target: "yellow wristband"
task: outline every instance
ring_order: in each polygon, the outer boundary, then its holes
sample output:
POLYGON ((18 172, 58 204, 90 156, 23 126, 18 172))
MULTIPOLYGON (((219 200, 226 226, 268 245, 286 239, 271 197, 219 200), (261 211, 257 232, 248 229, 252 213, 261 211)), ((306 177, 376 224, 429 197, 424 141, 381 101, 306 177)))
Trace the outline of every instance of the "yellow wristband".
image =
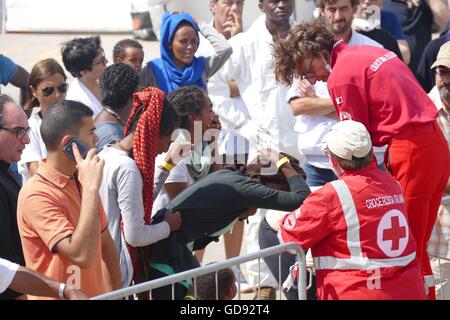
POLYGON ((170 172, 174 167, 174 165, 169 163, 165 161, 163 161, 161 165, 166 171, 170 172))
POLYGON ((277 169, 281 169, 279 168, 286 163, 290 163, 289 159, 288 157, 284 157, 282 158, 278 161, 277 161, 276 165, 277 169))

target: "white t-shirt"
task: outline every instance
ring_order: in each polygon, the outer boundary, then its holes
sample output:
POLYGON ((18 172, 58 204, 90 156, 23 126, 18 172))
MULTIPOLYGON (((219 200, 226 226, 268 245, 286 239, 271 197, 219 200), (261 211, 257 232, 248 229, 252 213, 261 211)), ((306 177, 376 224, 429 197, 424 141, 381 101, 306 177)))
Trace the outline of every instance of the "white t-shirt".
POLYGON ((133 271, 131 259, 126 244, 127 243, 135 247, 148 245, 168 237, 170 233, 170 227, 166 221, 152 225, 144 225, 144 208, 142 194, 143 181, 139 170, 135 162, 123 151, 110 146, 105 146, 99 154, 99 157, 105 160, 102 184, 99 191, 102 203, 106 214, 108 218, 108 228, 116 246, 119 256, 122 279, 122 286, 127 287, 131 283, 133 271))
MULTIPOLYGON (((185 182, 188 186, 192 185, 195 181, 190 174, 185 160, 183 158, 171 171, 164 184, 170 183, 174 183, 185 182)), ((165 207, 171 200, 166 191, 163 187, 154 202, 152 210, 152 216, 159 210, 165 207)))
POLYGON ((67 94, 66 99, 71 100, 77 101, 83 103, 91 109, 94 113, 93 117, 95 118, 101 111, 102 113, 103 108, 100 102, 92 92, 77 78, 70 84, 67 94))
MULTIPOLYGON (((218 140, 218 146, 219 154, 223 154, 232 155, 238 154, 240 155, 249 153, 249 142, 245 138, 238 134, 233 130, 228 128, 227 124, 223 122, 222 127, 218 140)), ((214 47, 212 45, 205 37, 200 34, 200 42, 199 47, 195 55, 198 57, 208 57, 214 55, 215 53, 214 47)), ((247 107, 245 103, 241 97, 235 97, 231 98, 236 109, 241 110, 247 117, 251 117, 248 113, 247 107)), ((213 26, 213 21, 211 21, 209 25, 213 26)))
POLYGON ((18 172, 21 174, 23 182, 24 183, 30 179, 30 175, 28 170, 27 163, 36 162, 42 159, 47 157, 47 151, 43 140, 40 132, 40 128, 42 120, 38 113, 32 115, 28 121, 28 123, 31 129, 29 135, 30 143, 26 145, 24 150, 18 163, 18 172))
POLYGON ((11 262, 7 260, 0 258, 0 293, 4 292, 10 285, 19 267, 19 265, 11 262))
POLYGON ((219 117, 223 126, 239 134, 250 142, 249 151, 249 160, 254 159, 257 149, 269 147, 278 151, 285 152, 299 159, 303 158, 297 147, 298 135, 294 130, 295 118, 285 100, 287 88, 277 83, 273 69, 272 52, 273 38, 265 24, 266 16, 261 14, 253 23, 248 30, 231 38, 229 42, 233 49, 233 54, 219 71, 208 80, 208 93, 214 105, 213 110, 219 117), (247 113, 237 107, 231 98, 228 84, 228 80, 234 80, 238 85, 242 99, 247 107, 247 113))

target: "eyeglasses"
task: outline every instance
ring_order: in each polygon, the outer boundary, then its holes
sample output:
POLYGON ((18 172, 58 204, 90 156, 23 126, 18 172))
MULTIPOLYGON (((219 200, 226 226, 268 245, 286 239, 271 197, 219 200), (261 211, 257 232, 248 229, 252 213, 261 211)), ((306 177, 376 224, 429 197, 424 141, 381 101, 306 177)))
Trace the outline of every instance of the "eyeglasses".
POLYGON ((441 67, 437 67, 436 69, 436 73, 440 76, 442 77, 449 76, 450 76, 450 69, 441 67))
POLYGON ((307 71, 305 75, 300 75, 300 80, 304 80, 305 79, 309 81, 309 79, 313 77, 314 76, 311 72, 313 62, 314 58, 312 57, 308 67, 307 71))
POLYGON ((44 88, 41 90, 43 95, 46 97, 48 97, 52 95, 55 91, 55 89, 59 91, 61 93, 66 93, 67 91, 67 87, 68 87, 67 83, 64 83, 56 87, 48 87, 44 88))
POLYGON ((106 65, 108 62, 107 58, 103 55, 97 62, 92 62, 94 63, 91 65, 95 66, 93 65, 97 65, 101 64, 106 65))
POLYGON ((31 129, 31 127, 23 128, 24 127, 8 128, 0 126, 0 130, 4 130, 16 134, 16 138, 20 140, 21 139, 25 137, 25 135, 28 135, 31 129))

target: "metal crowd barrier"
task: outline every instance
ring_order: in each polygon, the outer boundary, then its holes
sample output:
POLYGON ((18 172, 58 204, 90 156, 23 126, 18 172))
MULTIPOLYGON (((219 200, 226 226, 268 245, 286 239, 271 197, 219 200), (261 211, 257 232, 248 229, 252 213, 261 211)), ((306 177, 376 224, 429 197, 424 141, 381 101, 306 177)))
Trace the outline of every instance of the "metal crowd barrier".
MULTIPOLYGON (((440 292, 441 300, 444 300, 445 295, 444 292, 445 291, 443 283, 443 272, 441 266, 441 260, 448 261, 450 260, 439 256, 434 256, 430 255, 430 257, 434 257, 438 259, 439 269, 440 274, 439 278, 440 282, 440 292)), ((441 204, 442 206, 449 205, 450 203, 450 196, 446 196, 442 198, 441 204)), ((438 246, 439 248, 439 243, 438 246)))
MULTIPOLYGON (((125 298, 145 292, 149 291, 151 298, 151 290, 169 285, 172 285, 172 301, 174 298, 174 292, 175 284, 184 280, 189 280, 193 279, 194 291, 194 298, 197 298, 196 281, 197 277, 210 273, 215 272, 216 286, 216 299, 218 299, 218 294, 217 275, 220 270, 233 267, 252 260, 258 259, 258 265, 262 258, 278 254, 279 258, 279 273, 278 278, 279 288, 279 299, 281 299, 281 288, 282 282, 286 279, 281 279, 281 253, 288 251, 296 253, 299 270, 297 279, 298 295, 299 300, 306 300, 306 261, 305 254, 300 246, 295 243, 288 243, 275 246, 242 256, 229 259, 225 261, 211 264, 161 278, 114 291, 91 298, 91 300, 115 300, 125 298)), ((239 272, 237 281, 238 287, 238 299, 241 300, 240 285, 240 275, 239 272)), ((259 297, 260 287, 258 283, 257 293, 259 297)))

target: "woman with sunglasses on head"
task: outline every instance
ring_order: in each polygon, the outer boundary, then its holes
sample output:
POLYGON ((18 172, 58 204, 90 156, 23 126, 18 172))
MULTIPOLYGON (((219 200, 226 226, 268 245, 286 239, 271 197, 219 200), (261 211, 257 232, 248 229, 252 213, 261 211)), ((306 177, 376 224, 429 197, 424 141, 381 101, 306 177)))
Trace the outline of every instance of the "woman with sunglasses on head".
POLYGON ((140 87, 154 86, 159 88, 167 94, 181 86, 196 85, 201 88, 206 90, 206 81, 220 69, 232 53, 232 49, 223 35, 219 34, 213 27, 203 22, 197 24, 189 14, 185 13, 166 13, 163 17, 161 29, 160 46, 161 58, 149 61, 140 74, 140 87), (209 57, 194 57, 199 45, 199 31, 213 46, 216 53, 209 57))
POLYGON ((28 84, 28 99, 25 104, 25 111, 31 113, 35 107, 39 107, 40 111, 32 115, 29 119, 29 125, 31 129, 29 134, 30 142, 23 151, 21 159, 18 163, 18 168, 24 183, 34 175, 38 167, 38 161, 47 156, 47 151, 41 136, 40 129, 43 117, 47 111, 48 107, 61 100, 65 99, 67 90, 66 76, 64 71, 60 64, 53 59, 45 59, 36 63, 32 69, 28 84))

